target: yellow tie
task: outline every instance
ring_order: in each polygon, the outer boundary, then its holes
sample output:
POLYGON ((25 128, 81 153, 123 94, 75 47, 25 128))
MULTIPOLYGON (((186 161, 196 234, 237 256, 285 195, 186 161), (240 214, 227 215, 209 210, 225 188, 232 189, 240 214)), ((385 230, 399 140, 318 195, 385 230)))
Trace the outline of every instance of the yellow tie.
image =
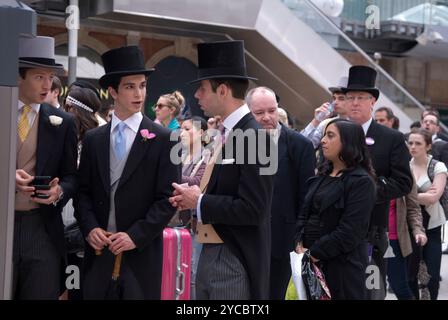
POLYGON ((28 118, 28 114, 32 109, 29 105, 24 105, 22 109, 22 113, 18 123, 18 134, 22 142, 25 141, 26 138, 30 129, 30 126, 28 118))

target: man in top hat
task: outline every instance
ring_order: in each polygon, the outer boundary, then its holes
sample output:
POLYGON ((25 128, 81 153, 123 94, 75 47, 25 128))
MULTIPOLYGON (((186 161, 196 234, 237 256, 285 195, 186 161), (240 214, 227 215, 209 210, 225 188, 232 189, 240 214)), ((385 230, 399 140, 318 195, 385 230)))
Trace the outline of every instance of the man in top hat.
POLYGON ((109 296, 108 288, 117 254, 122 254, 119 283, 121 294, 114 293, 114 298, 127 299, 160 299, 162 270, 162 231, 176 211, 167 200, 173 191, 171 184, 180 180, 180 166, 174 165, 170 158, 170 151, 175 142, 170 142, 170 131, 161 127, 140 113, 145 100, 148 75, 155 69, 146 69, 142 52, 136 45, 109 50, 101 56, 106 73, 99 81, 102 88, 107 88, 114 101, 115 108, 110 123, 87 132, 84 139, 79 170, 79 195, 75 202, 75 216, 87 241, 84 272, 83 295, 85 299, 103 299, 109 296))
POLYGON ((368 66, 352 66, 349 71, 348 85, 343 90, 350 107, 350 119, 362 126, 366 137, 366 143, 371 155, 373 167, 377 177, 377 201, 372 213, 369 230, 369 241, 372 246, 371 255, 374 261, 379 268, 383 282, 379 290, 369 290, 370 298, 384 299, 386 294, 384 285, 386 270, 384 255, 388 246, 387 234, 389 222, 389 206, 390 200, 404 196, 410 193, 413 182, 409 164, 410 157, 403 134, 396 130, 390 129, 375 122, 372 117, 373 108, 379 96, 379 90, 375 87, 376 71, 368 66))
POLYGON ((341 89, 347 85, 348 78, 345 76, 339 79, 338 86, 334 87, 329 87, 328 89, 332 94, 332 102, 334 105, 333 111, 329 110, 330 103, 326 102, 319 107, 315 111, 315 115, 313 119, 300 133, 304 136, 311 140, 315 149, 319 147, 326 125, 335 117, 330 117, 336 112, 336 117, 347 118, 349 112, 346 100, 345 95, 341 89))
POLYGON ((21 37, 19 41, 19 77, 18 128, 16 174, 15 221, 13 261, 13 296, 17 299, 57 299, 60 293, 61 273, 65 256, 64 233, 61 211, 67 201, 75 194, 76 181, 77 137, 75 123, 70 115, 43 102, 50 91, 55 74, 63 69, 62 65, 54 63, 54 38, 42 37, 29 38, 21 37), (48 181, 34 182, 43 185, 49 184, 46 191, 32 185, 35 176, 49 176, 48 181))
POLYGON ((173 205, 182 209, 197 209, 197 241, 204 243, 199 261, 196 282, 196 299, 269 299, 269 276, 271 237, 270 232, 270 212, 273 187, 273 176, 260 174, 261 165, 257 153, 263 146, 259 140, 252 140, 253 144, 249 145, 249 139, 242 139, 241 135, 256 137, 259 126, 244 101, 245 94, 251 77, 247 77, 244 55, 244 45, 242 41, 222 41, 224 42, 203 43, 198 45, 199 78, 195 81, 201 82, 195 96, 207 116, 221 115, 223 121, 220 129, 222 139, 217 139, 218 146, 214 153, 221 161, 211 161, 207 166, 200 186, 185 187, 174 184, 176 191, 171 200, 173 205), (256 147, 249 152, 257 158, 252 162, 248 161, 249 147, 256 147))

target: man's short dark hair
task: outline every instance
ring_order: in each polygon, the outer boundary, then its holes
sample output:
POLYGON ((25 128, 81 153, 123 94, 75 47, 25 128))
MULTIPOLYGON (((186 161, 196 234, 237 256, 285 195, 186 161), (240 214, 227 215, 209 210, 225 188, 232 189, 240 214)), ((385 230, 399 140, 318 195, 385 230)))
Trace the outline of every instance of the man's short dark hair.
POLYGON ((227 86, 231 89, 233 98, 244 100, 246 92, 249 86, 249 80, 247 79, 224 78, 218 78, 220 79, 209 79, 213 93, 214 91, 215 93, 219 85, 223 84, 227 86))
POLYGON ((375 112, 384 112, 382 111, 386 112, 386 118, 389 120, 395 119, 393 118, 395 117, 391 108, 387 107, 382 107, 378 108, 375 112))

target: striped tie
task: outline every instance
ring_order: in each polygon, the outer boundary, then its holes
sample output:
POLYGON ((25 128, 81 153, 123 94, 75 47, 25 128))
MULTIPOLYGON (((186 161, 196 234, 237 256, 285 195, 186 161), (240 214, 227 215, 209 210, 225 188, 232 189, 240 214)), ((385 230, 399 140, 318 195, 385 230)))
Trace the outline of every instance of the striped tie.
POLYGON ((29 132, 30 128, 30 126, 28 118, 28 113, 33 109, 28 105, 24 105, 22 109, 22 113, 18 123, 18 135, 22 142, 24 142, 29 132))

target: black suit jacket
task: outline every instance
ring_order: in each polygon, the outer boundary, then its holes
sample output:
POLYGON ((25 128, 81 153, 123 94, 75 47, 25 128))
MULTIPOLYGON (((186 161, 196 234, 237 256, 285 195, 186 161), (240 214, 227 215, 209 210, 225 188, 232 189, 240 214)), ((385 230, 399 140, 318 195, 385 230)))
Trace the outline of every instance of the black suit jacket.
POLYGON ((390 200, 402 197, 411 192, 413 180, 409 165, 410 155, 402 133, 378 124, 373 120, 366 134, 366 138, 370 137, 374 140, 374 144, 368 146, 375 172, 378 179, 377 188, 377 202, 372 212, 371 227, 388 228, 388 220, 389 204, 390 200))
MULTIPOLYGON (((249 144, 247 139, 243 143, 238 143, 238 146, 233 148, 232 155, 236 162, 232 164, 216 164, 213 170, 207 190, 207 193, 203 195, 201 202, 201 218, 204 223, 212 224, 220 237, 230 249, 240 260, 247 272, 250 281, 251 299, 269 299, 269 274, 271 247, 270 212, 273 189, 273 175, 260 175, 259 171, 262 166, 258 158, 252 164, 248 160, 248 156, 256 156, 249 153, 249 144), (243 155, 245 160, 243 164, 236 163, 243 155), (243 152, 237 155, 237 149, 243 152)), ((236 125, 233 130, 240 129, 244 131, 260 129, 259 125, 249 112, 236 125)), ((231 133, 227 139, 222 153, 226 154, 230 144, 237 145, 237 137, 231 133)), ((261 142, 258 150, 267 145, 261 142)), ((257 145, 256 141, 251 146, 257 145)))
MULTIPOLYGON (((172 183, 180 181, 180 165, 175 165, 170 159, 171 149, 177 141, 170 141, 170 131, 155 124, 148 118, 144 116, 131 149, 117 189, 115 195, 115 210, 117 231, 127 233, 136 245, 136 249, 124 252, 123 257, 134 273, 141 286, 145 299, 160 299, 162 268, 162 231, 176 211, 167 200, 172 194, 172 183), (140 134, 141 129, 146 129, 150 132, 155 133, 156 137, 145 141, 140 134)), ((87 132, 84 139, 79 170, 79 194, 75 202, 75 216, 85 237, 96 227, 107 229, 110 205, 110 137, 111 123, 87 132)), ((89 272, 95 257, 93 248, 87 243, 85 257, 85 271, 89 272)))
POLYGON ((308 190, 306 181, 314 175, 315 163, 316 159, 313 145, 309 140, 293 130, 289 129, 282 125, 281 132, 278 142, 278 154, 279 162, 278 169, 275 179, 271 213, 272 243, 272 248, 271 257, 278 259, 289 259, 289 253, 294 250, 294 237, 296 229, 297 220, 302 208, 304 198, 308 190))
POLYGON ((52 205, 40 205, 40 211, 44 219, 46 230, 52 242, 63 258, 65 254, 64 227, 62 220, 61 212, 67 201, 72 198, 76 190, 77 146, 77 134, 76 127, 73 116, 65 112, 46 104, 41 104, 39 114, 39 120, 37 146, 36 153, 36 175, 45 176, 58 177, 60 186, 62 187, 64 194, 62 200, 58 202, 57 206, 52 205), (50 116, 58 116, 64 121, 59 125, 52 125, 49 119, 50 116))

